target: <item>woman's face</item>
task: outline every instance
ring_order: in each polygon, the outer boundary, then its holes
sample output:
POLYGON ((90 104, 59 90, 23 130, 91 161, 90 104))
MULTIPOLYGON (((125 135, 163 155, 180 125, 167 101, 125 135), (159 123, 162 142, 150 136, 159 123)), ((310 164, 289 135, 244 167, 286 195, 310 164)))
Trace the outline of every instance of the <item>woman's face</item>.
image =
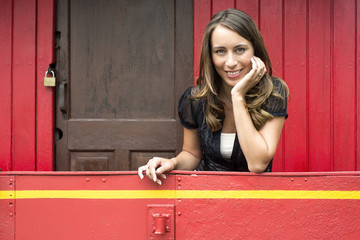
POLYGON ((230 88, 230 89, 234 86, 251 70, 252 66, 251 59, 254 55, 254 49, 252 43, 247 40, 240 35, 236 32, 228 28, 221 25, 218 25, 214 30, 211 37, 212 55, 212 59, 217 72, 223 80, 222 85, 223 88, 230 88))

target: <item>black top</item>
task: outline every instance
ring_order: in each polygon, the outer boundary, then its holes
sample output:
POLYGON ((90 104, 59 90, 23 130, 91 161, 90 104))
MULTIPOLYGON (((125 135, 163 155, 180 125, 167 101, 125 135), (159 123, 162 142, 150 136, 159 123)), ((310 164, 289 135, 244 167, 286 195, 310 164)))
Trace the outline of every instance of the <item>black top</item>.
MULTIPOLYGON (((202 99, 200 100, 191 98, 197 90, 197 87, 189 87, 180 98, 179 102, 178 113, 182 125, 188 129, 198 129, 201 146, 203 153, 202 160, 196 170, 203 171, 249 171, 245 157, 242 151, 238 140, 237 133, 236 134, 233 150, 230 160, 223 158, 220 151, 220 136, 222 129, 215 132, 212 132, 207 126, 204 115, 206 101, 202 99)), ((275 90, 283 96, 285 100, 285 108, 283 105, 283 101, 281 98, 271 95, 264 103, 261 108, 274 116, 283 116, 288 117, 287 111, 286 92, 280 81, 275 79, 273 82, 275 90)), ((265 171, 270 172, 272 168, 272 160, 265 171)))

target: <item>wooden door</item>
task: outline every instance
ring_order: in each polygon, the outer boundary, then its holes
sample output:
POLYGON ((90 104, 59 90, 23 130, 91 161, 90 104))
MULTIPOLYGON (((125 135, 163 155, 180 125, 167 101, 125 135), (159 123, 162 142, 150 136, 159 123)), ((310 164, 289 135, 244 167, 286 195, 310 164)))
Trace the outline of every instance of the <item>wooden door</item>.
POLYGON ((134 0, 108 0, 104 1, 88 0, 57 0, 57 61, 56 65, 57 79, 56 102, 56 170, 134 170, 153 156, 173 157, 181 147, 182 129, 177 119, 177 102, 180 95, 192 82, 192 1, 134 0))

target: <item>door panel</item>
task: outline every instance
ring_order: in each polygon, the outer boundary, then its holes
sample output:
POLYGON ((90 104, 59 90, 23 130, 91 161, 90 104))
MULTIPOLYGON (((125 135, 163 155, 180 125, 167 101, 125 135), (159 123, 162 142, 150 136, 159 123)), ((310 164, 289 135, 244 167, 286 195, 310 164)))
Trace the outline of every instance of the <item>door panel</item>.
POLYGON ((159 0, 125 1, 110 0, 106 1, 58 1, 58 48, 57 57, 58 85, 67 82, 58 88, 57 115, 58 138, 56 146, 56 170, 134 170, 154 156, 172 157, 181 149, 182 129, 177 119, 177 102, 180 95, 192 82, 192 1, 163 1, 159 0))

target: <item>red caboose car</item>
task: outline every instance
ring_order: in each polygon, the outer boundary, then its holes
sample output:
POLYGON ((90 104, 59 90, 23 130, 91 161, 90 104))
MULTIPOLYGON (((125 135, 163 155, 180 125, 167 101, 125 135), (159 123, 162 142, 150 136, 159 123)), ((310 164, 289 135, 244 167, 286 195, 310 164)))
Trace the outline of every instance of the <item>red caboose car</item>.
POLYGON ((360 235, 360 206, 359 113, 360 23, 360 0, 307 1, 293 0, 250 1, 246 0, 180 0, 174 1, 142 0, 136 1, 2 0, 0 11, 0 169, 0 239, 253 239, 358 239, 360 235), (289 113, 273 164, 273 173, 197 172, 174 171, 170 173, 162 186, 138 178, 135 170, 153 156, 172 157, 181 149, 182 131, 176 112, 178 98, 187 86, 191 85, 198 74, 200 46, 204 27, 216 11, 231 7, 245 11, 254 19, 262 33, 273 64, 275 75, 283 78, 290 88, 289 113), (56 84, 44 84, 44 77, 56 84))

